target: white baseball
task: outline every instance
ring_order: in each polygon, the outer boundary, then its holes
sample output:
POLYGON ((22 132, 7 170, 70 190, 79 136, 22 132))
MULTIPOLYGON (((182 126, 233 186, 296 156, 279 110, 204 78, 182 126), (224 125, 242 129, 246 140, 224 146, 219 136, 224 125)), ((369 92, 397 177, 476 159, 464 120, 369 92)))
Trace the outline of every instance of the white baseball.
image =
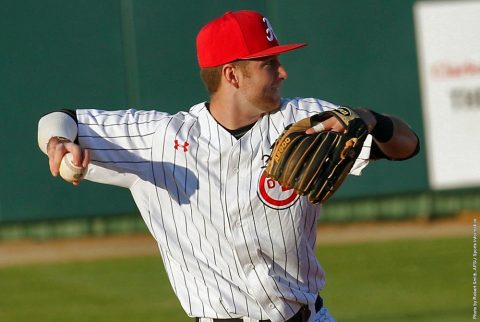
POLYGON ((82 179, 83 178, 86 171, 86 167, 85 169, 81 167, 74 165, 73 160, 73 154, 71 153, 66 153, 62 159, 60 166, 59 172, 62 178, 68 182, 72 182, 76 180, 78 181, 82 179))

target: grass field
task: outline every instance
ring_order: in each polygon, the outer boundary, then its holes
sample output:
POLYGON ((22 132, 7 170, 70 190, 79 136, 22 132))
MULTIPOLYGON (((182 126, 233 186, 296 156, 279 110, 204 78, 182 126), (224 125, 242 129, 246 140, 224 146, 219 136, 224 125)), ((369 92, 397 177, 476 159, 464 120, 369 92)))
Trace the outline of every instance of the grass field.
MULTIPOLYGON (((472 320, 472 294, 472 239, 467 237, 451 237, 435 239, 384 241, 331 245, 319 245, 318 256, 327 273, 327 287, 323 293, 326 305, 339 322, 368 321, 380 322, 449 321, 455 322, 472 320)), ((0 268, 0 322, 73 322, 77 321, 100 322, 192 321, 182 311, 170 287, 159 256, 75 262, 40 264, 0 268)))

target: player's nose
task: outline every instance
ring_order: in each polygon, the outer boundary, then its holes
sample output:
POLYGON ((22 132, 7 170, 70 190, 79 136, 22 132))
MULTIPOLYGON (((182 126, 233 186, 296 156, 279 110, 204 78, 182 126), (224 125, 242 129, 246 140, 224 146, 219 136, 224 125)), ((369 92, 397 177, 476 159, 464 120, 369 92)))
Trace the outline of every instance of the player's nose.
POLYGON ((284 66, 280 64, 278 68, 278 77, 283 80, 287 79, 288 75, 288 74, 284 66))

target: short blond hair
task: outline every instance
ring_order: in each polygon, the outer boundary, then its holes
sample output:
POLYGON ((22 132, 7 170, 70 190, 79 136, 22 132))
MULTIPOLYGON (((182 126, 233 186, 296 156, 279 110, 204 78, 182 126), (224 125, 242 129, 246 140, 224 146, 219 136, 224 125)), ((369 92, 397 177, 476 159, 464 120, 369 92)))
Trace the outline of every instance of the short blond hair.
MULTIPOLYGON (((222 70, 224 65, 212 67, 204 68, 200 68, 200 76, 210 96, 214 94, 218 89, 220 85, 222 70)), ((231 63, 233 65, 239 68, 243 74, 247 77, 249 77, 249 74, 247 70, 248 60, 238 60, 231 63)))

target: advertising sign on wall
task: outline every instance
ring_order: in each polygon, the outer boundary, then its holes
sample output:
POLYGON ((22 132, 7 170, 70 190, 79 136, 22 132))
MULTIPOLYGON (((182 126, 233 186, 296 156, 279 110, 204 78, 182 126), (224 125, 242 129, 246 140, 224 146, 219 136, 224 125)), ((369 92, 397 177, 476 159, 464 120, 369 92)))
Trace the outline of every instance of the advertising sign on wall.
POLYGON ((448 189, 480 186, 480 1, 429 1, 416 3, 414 9, 418 57, 426 144, 425 148, 427 155, 430 187, 434 189, 448 189))

